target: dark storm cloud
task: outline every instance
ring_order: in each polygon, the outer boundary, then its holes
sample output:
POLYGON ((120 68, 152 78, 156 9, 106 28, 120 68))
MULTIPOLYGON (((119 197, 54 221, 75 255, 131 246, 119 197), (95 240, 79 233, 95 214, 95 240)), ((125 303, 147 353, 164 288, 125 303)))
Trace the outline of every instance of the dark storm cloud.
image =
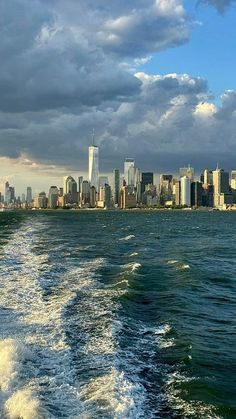
POLYGON ((236 92, 227 91, 222 97, 222 106, 217 108, 212 105, 206 80, 185 75, 150 76, 143 73, 134 74, 134 60, 163 49, 180 45, 188 39, 191 23, 186 14, 181 0, 123 0, 110 2, 106 0, 40 0, 3 0, 0 5, 0 155, 10 157, 29 156, 32 161, 58 165, 76 170, 85 170, 87 165, 87 148, 90 143, 93 127, 100 150, 102 171, 110 170, 123 162, 124 157, 133 156, 141 168, 156 170, 189 162, 191 154, 200 167, 207 155, 226 155, 228 148, 233 151, 234 137, 236 92))

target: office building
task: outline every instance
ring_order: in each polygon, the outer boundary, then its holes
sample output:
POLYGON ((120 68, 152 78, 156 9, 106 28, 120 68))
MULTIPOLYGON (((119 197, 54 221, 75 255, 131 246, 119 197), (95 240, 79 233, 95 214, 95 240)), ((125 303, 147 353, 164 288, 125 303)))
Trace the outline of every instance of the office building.
POLYGON ((114 169, 113 172, 113 197, 114 205, 117 206, 119 205, 119 201, 120 187, 120 173, 119 169, 114 169))
POLYGON ((121 188, 120 197, 120 207, 123 209, 127 209, 136 207, 137 202, 136 197, 136 193, 134 192, 132 187, 128 186, 124 186, 121 188))
POLYGON ((32 202, 32 189, 29 185, 27 188, 26 195, 26 202, 27 204, 31 204, 32 202))
POLYGON ((202 183, 198 181, 191 183, 191 206, 200 207, 201 207, 203 202, 202 203, 203 192, 202 183))
POLYGON ((48 207, 54 209, 52 208, 57 208, 58 206, 59 191, 57 187, 55 186, 51 186, 49 190, 48 201, 48 207))
POLYGON ((134 159, 130 158, 126 158, 124 164, 124 179, 126 183, 127 186, 129 183, 129 170, 130 168, 135 166, 134 159))
POLYGON ((185 176, 181 177, 181 205, 189 207, 191 207, 191 181, 189 177, 185 176))
POLYGON ((223 203, 223 198, 220 198, 221 194, 228 194, 230 193, 229 186, 229 173, 217 167, 215 171, 213 171, 213 176, 214 196, 214 205, 216 208, 221 205, 222 201, 223 203))
POLYGON ((98 192, 99 184, 99 150, 98 146, 93 145, 89 147, 89 178, 90 186, 94 186, 97 192, 98 192))
POLYGON ((174 202, 176 206, 180 206, 181 204, 181 183, 180 181, 175 179, 174 181, 173 179, 173 194, 174 202))
POLYGON ((64 178, 64 184, 63 191, 65 196, 65 200, 67 204, 74 204, 78 202, 77 189, 77 184, 75 180, 72 176, 68 176, 64 178))
POLYGON ((141 192, 142 194, 145 190, 145 186, 148 185, 153 184, 153 173, 151 172, 142 172, 141 177, 141 192))

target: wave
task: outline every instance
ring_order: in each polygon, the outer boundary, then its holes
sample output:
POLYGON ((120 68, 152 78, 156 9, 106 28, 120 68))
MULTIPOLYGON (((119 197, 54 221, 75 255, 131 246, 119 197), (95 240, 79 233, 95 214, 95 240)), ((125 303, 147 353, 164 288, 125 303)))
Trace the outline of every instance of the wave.
POLYGON ((128 235, 124 237, 119 239, 121 241, 127 241, 132 239, 136 236, 134 235, 130 234, 132 235, 128 235))
POLYGON ((103 416, 108 415, 117 419, 145 417, 145 413, 144 409, 146 394, 144 387, 140 383, 131 381, 126 377, 124 372, 117 370, 114 366, 109 373, 94 379, 89 382, 88 384, 81 388, 80 396, 86 405, 86 414, 89 415, 91 414, 96 416, 102 412, 103 416))
POLYGON ((128 255, 130 257, 138 256, 138 252, 134 252, 128 255))
POLYGON ((0 409, 1 417, 13 419, 21 417, 25 419, 43 419, 47 413, 42 407, 39 400, 31 389, 27 388, 28 383, 25 377, 25 370, 29 361, 33 361, 34 358, 32 352, 21 342, 14 339, 5 339, 0 342, 0 397, 0 409))

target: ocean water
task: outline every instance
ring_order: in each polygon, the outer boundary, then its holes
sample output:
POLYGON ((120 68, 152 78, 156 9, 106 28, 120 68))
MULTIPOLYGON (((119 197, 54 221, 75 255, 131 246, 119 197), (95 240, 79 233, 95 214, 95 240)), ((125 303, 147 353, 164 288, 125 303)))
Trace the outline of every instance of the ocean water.
POLYGON ((97 418, 131 419, 136 418, 236 418, 236 213, 167 211, 160 212, 70 211, 47 212, 13 212, 0 214, 0 419, 78 418, 82 419, 97 418))

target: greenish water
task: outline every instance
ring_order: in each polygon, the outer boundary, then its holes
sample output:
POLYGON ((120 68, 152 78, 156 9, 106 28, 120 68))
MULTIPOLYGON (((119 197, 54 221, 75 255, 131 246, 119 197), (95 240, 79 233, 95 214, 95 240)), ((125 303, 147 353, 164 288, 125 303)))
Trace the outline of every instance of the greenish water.
POLYGON ((0 418, 124 418, 236 418, 235 380, 236 366, 236 309, 236 213, 166 211, 166 212, 53 211, 49 212, 1 213, 0 221, 0 418))

